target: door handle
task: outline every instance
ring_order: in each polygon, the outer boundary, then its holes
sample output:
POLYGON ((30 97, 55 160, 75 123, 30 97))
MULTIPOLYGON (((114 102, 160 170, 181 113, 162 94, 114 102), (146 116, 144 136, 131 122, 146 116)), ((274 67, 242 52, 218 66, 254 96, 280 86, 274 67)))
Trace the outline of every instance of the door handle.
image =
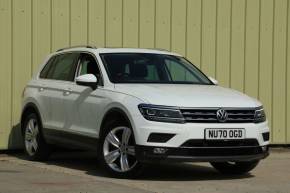
POLYGON ((38 88, 39 92, 41 92, 45 90, 46 85, 44 84, 40 84, 38 88))
POLYGON ((72 90, 73 89, 69 88, 64 90, 64 95, 66 96, 71 94, 72 90))

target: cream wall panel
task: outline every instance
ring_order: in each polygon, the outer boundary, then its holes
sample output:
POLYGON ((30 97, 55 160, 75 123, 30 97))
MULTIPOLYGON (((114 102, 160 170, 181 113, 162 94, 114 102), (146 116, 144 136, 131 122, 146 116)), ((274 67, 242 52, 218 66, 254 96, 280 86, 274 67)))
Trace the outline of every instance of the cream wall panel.
POLYGON ((245 49, 245 7, 246 1, 244 0, 232 0, 231 26, 231 64, 230 68, 231 68, 230 86, 233 88, 243 92, 244 90, 244 61, 245 53, 244 55, 245 49))
MULTIPOLYGON (((272 73, 273 45, 273 33, 272 35, 273 29, 273 0, 262 0, 260 6, 260 12, 261 10, 260 17, 260 44, 259 59, 260 63, 259 80, 259 98, 262 102, 265 108, 268 120, 269 119, 270 127, 273 134, 272 115, 272 92, 273 88, 272 81, 272 73)), ((272 137, 274 135, 271 135, 271 139, 272 137)))
POLYGON ((156 25, 155 23, 156 31, 155 47, 157 48, 161 48, 165 49, 170 50, 171 46, 171 1, 167 0, 156 0, 156 19, 155 17, 156 25))
POLYGON ((148 48, 154 48, 155 44, 155 0, 139 0, 140 5, 139 32, 140 36, 139 43, 139 47, 148 48))
POLYGON ((70 27, 70 1, 68 0, 51 0, 52 2, 52 23, 51 27, 52 35, 52 51, 54 51, 57 49, 69 46, 70 44, 70 34, 71 36, 70 27))
POLYGON ((281 0, 275 1, 274 10, 275 19, 274 20, 274 32, 273 59, 273 105, 272 103, 273 109, 273 128, 276 130, 273 134, 273 140, 276 143, 285 143, 286 139, 286 127, 285 122, 286 124, 286 118, 285 116, 286 112, 286 108, 285 104, 286 100, 286 92, 285 88, 286 84, 286 40, 287 3, 287 0, 281 0))
POLYGON ((202 3, 202 37, 201 62, 201 68, 208 76, 215 77, 216 54, 216 17, 216 0, 203 0, 202 3))
POLYGON ((186 42, 186 57, 198 67, 200 67, 201 49, 201 27, 202 9, 201 5, 202 1, 200 0, 188 0, 187 3, 187 11, 186 9, 187 15, 187 21, 186 42))
POLYGON ((286 132, 287 136, 286 143, 289 144, 290 144, 290 108, 290 1, 288 0, 287 5, 287 17, 288 15, 287 22, 288 20, 287 27, 288 25, 287 32, 288 32, 287 37, 288 42, 287 43, 287 56, 286 54, 287 62, 287 67, 286 65, 287 70, 286 79, 287 79, 286 86, 286 93, 287 91, 286 100, 286 107, 287 109, 286 116, 287 114, 286 118, 287 122, 286 123, 286 132))
POLYGON ((138 47, 139 31, 139 25, 138 27, 139 19, 139 2, 135 0, 123 0, 123 46, 126 47, 138 47))
POLYGON ((244 89, 245 93, 253 97, 258 98, 258 91, 259 75, 258 77, 259 71, 259 17, 259 5, 260 1, 258 0, 249 0, 251 1, 247 1, 246 7, 245 36, 245 70, 244 68, 245 73, 244 78, 245 82, 244 89))
POLYGON ((44 59, 51 50, 51 1, 49 0, 33 0, 32 3, 32 40, 32 69, 33 73, 37 72, 38 68, 39 70, 39 66, 44 60, 44 59))
POLYGON ((216 38, 216 78, 219 82, 220 85, 224 86, 229 87, 230 83, 230 62, 231 54, 230 56, 231 50, 231 0, 223 0, 221 1, 217 1, 217 19, 216 23, 217 27, 216 38))
POLYGON ((105 12, 106 8, 105 7, 105 0, 88 0, 88 16, 89 14, 88 23, 88 38, 89 44, 95 45, 98 46, 105 46, 105 27, 106 29, 105 20, 106 22, 105 16, 106 18, 105 12))
POLYGON ((12 2, 9 0, 0 0, 0 24, 1 28, 0 33, 0 56, 1 60, 0 65, 0 89, 1 87, 0 97, 0 149, 7 148, 8 146, 8 142, 10 133, 11 125, 11 115, 12 97, 11 93, 12 83, 12 75, 11 77, 12 69, 12 56, 11 52, 12 46, 12 38, 11 34, 12 30, 12 15, 11 10, 12 2))
POLYGON ((186 10, 187 4, 186 0, 172 0, 172 19, 171 36, 172 40, 171 47, 172 51, 185 55, 186 51, 186 10))
POLYGON ((121 47, 123 43, 122 40, 123 35, 122 34, 122 22, 123 18, 122 15, 123 5, 122 0, 107 0, 106 3, 106 46, 109 47, 121 47))
POLYGON ((25 1, 21 0, 13 0, 13 33, 12 31, 13 37, 13 57, 12 70, 13 68, 12 77, 12 95, 13 93, 12 100, 12 127, 15 127, 19 122, 21 103, 21 97, 23 89, 26 84, 30 78, 32 73, 32 67, 31 69, 32 59, 31 60, 32 52, 31 35, 32 29, 31 25, 32 21, 31 16, 31 11, 32 5, 30 0, 25 1))
POLYGON ((10 136, 8 144, 15 143, 13 144, 18 145, 21 143, 20 132, 16 132, 19 127, 19 121, 21 105, 21 97, 24 87, 29 80, 32 74, 32 11, 32 4, 31 0, 24 1, 22 0, 13 0, 12 5, 12 36, 13 34, 12 49, 13 57, 11 65, 12 65, 12 113, 11 117, 12 121, 10 136))
POLYGON ((88 44, 88 14, 87 10, 88 6, 88 0, 70 0, 70 31, 71 35, 70 40, 70 45, 84 45, 88 44))

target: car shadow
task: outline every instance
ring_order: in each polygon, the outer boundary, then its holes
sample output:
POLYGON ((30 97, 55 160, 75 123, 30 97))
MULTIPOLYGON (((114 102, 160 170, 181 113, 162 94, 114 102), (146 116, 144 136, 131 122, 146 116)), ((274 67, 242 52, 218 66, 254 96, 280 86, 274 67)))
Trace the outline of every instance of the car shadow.
MULTIPOLYGON (((255 177, 251 174, 239 175, 223 175, 218 172, 208 164, 202 163, 160 163, 156 164, 147 164, 142 174, 135 179, 131 180, 157 181, 199 181, 222 180, 230 180, 237 179, 250 178, 255 177)), ((56 166, 81 171, 88 175, 93 176, 97 176, 101 177, 112 178, 112 177, 108 175, 100 165, 96 156, 96 152, 74 151, 71 150, 67 151, 62 151, 54 152, 51 157, 46 161, 41 162, 51 166, 56 166)), ((10 156, 14 156, 20 159, 26 160, 26 156, 22 153, 11 153, 10 156)))

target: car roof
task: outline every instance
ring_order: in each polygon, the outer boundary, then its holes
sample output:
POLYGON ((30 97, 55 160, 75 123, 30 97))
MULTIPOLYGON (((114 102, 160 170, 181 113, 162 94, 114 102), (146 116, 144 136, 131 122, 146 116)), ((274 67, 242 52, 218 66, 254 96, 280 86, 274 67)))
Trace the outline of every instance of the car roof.
POLYGON ((151 48, 153 49, 145 48, 98 48, 90 46, 82 46, 80 47, 73 47, 65 48, 57 50, 56 54, 57 53, 67 52, 74 51, 86 51, 93 52, 97 54, 108 53, 145 53, 160 54, 173 55, 180 56, 182 55, 172 52, 162 49, 157 49, 151 48))

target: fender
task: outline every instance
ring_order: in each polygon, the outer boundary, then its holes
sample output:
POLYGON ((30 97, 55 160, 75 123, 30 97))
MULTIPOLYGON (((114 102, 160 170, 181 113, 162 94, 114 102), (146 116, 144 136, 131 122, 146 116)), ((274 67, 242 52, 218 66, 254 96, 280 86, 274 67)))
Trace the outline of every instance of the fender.
POLYGON ((38 105, 33 104, 35 103, 30 102, 26 104, 23 109, 21 115, 20 123, 22 134, 23 134, 24 125, 22 124, 24 124, 25 114, 31 111, 34 111, 35 112, 37 116, 40 121, 41 126, 43 129, 42 122, 42 118, 37 106, 38 105))
POLYGON ((102 121, 100 127, 99 138, 100 138, 103 132, 103 127, 105 123, 107 116, 111 113, 116 112, 121 114, 126 121, 127 122, 129 123, 131 127, 133 127, 132 125, 132 121, 131 121, 126 113, 121 109, 117 107, 112 107, 114 108, 109 109, 104 115, 102 119, 102 121))

